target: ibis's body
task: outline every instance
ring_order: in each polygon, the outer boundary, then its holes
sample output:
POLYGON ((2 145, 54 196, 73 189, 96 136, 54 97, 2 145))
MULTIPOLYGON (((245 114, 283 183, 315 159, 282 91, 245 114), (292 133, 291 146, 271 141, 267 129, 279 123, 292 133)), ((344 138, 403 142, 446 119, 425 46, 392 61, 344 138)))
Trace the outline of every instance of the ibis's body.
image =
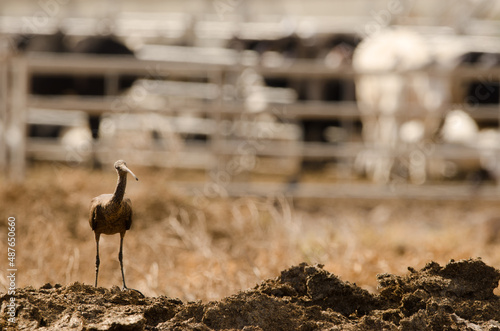
POLYGON ((97 197, 96 197, 91 200, 91 217, 89 221, 91 227, 95 233, 110 235, 124 232, 130 229, 132 222, 132 208, 130 199, 125 198, 120 202, 113 202, 113 194, 103 194, 97 197))
POLYGON ((123 287, 126 288, 123 266, 122 254, 123 248, 123 239, 127 230, 129 230, 132 224, 132 208, 130 199, 124 197, 126 185, 127 173, 130 173, 137 181, 138 179, 127 167, 125 161, 119 160, 114 166, 118 174, 118 181, 114 194, 103 194, 91 200, 89 223, 95 234, 96 246, 96 269, 95 286, 97 286, 98 274, 100 261, 99 258, 99 240, 101 234, 110 235, 120 233, 120 245, 119 258, 122 275, 123 287))

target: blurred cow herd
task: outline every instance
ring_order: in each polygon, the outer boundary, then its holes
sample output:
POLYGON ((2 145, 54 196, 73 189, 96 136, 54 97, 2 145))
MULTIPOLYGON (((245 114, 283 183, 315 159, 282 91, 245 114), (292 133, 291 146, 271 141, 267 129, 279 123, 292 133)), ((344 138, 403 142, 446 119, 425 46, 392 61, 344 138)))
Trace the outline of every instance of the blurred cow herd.
MULTIPOLYGON (((348 34, 321 35, 304 38, 292 35, 270 40, 251 40, 235 37, 227 42, 226 48, 238 54, 250 51, 258 57, 258 65, 275 66, 295 60, 307 59, 324 66, 324 70, 353 69, 356 74, 345 78, 302 77, 293 75, 282 77, 261 75, 256 71, 245 71, 231 83, 235 86, 244 85, 237 91, 250 92, 241 96, 249 106, 244 111, 263 112, 280 94, 267 93, 268 89, 292 91, 292 102, 330 102, 332 111, 341 102, 355 102, 359 111, 359 117, 325 119, 304 115, 293 123, 301 132, 298 139, 307 142, 322 142, 334 145, 349 142, 362 142, 364 147, 352 160, 353 168, 358 175, 367 177, 377 182, 386 183, 396 178, 404 178, 411 182, 420 184, 432 178, 440 179, 467 176, 476 180, 495 179, 499 174, 497 151, 500 135, 497 118, 473 119, 466 110, 483 105, 499 105, 499 80, 490 74, 459 81, 449 73, 458 68, 478 68, 482 70, 500 66, 500 54, 495 49, 469 42, 464 38, 450 35, 426 36, 408 28, 389 28, 364 38, 348 34), (477 152, 477 161, 467 161, 447 155, 441 156, 435 146, 466 147, 477 152)), ((74 40, 59 32, 53 35, 19 36, 17 46, 20 52, 42 52, 134 55, 134 51, 114 36, 95 36, 74 40)), ((37 75, 31 78, 30 93, 36 95, 66 95, 70 94, 102 96, 107 94, 104 77, 37 75)), ((31 124, 29 133, 33 137, 60 137, 67 133, 61 125, 43 125, 31 124)), ((102 130, 100 116, 90 116, 85 127, 88 133, 82 135, 74 134, 75 139, 98 141, 102 130)), ((140 81, 141 77, 121 77, 115 94, 126 94, 140 81)), ((320 167, 338 159, 325 155, 320 161, 301 160, 301 167, 320 167)), ((202 132, 194 132, 194 139, 207 140, 208 135, 202 132)), ((153 141, 163 129, 159 128, 151 133, 153 141)), ((279 115, 270 120, 280 122, 279 115)))

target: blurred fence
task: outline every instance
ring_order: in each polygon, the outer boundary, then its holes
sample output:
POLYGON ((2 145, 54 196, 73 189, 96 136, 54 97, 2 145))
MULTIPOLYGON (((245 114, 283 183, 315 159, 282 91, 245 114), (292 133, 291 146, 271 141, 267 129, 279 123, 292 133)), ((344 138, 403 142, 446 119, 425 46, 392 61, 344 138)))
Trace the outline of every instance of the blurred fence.
MULTIPOLYGON (((1 101, 0 126, 0 164, 14 180, 22 180, 27 158, 83 163, 91 157, 108 164, 122 157, 131 163, 162 167, 201 168, 217 173, 217 169, 225 168, 232 157, 271 158, 274 162, 267 168, 272 173, 287 173, 291 175, 300 170, 302 159, 333 158, 350 160, 349 165, 358 153, 367 146, 360 141, 349 141, 333 143, 307 142, 303 141, 295 121, 302 118, 359 120, 359 112, 354 102, 297 101, 284 90, 269 91, 273 96, 262 111, 252 111, 244 99, 227 97, 227 91, 235 88, 234 78, 239 76, 249 67, 265 77, 284 77, 328 79, 333 78, 353 78, 367 73, 354 72, 350 67, 331 68, 312 60, 296 60, 272 67, 265 67, 248 54, 222 51, 212 56, 185 48, 186 55, 164 60, 140 60, 130 57, 35 53, 29 56, 3 57, 0 67, 1 101), (138 116, 135 121, 145 116, 162 115, 149 119, 159 126, 166 117, 171 131, 181 136, 203 134, 208 138, 202 142, 171 144, 158 144, 154 138, 148 146, 134 147, 134 143, 119 145, 108 144, 104 138, 83 147, 68 147, 57 141, 46 141, 42 139, 27 139, 26 124, 44 122, 43 110, 67 111, 56 117, 59 122, 70 124, 74 117, 65 115, 69 112, 89 114, 138 116), (63 74, 82 75, 104 75, 109 95, 101 97, 61 96, 42 97, 29 94, 28 83, 32 75, 41 73, 51 75, 63 74), (130 95, 113 96, 119 76, 138 75, 150 81, 142 87, 158 92, 186 94, 191 96, 179 104, 147 102, 140 89, 130 95), (271 114, 275 120, 268 131, 262 130, 263 124, 258 118, 264 113, 271 114), (192 79, 192 83, 181 82, 185 78, 192 79), (184 122, 186 113, 192 115, 184 122)), ((432 68, 426 70, 454 81, 485 77, 500 77, 500 68, 483 70, 473 67, 462 66, 451 71, 432 68)), ((441 145, 436 144, 428 158, 435 156, 457 159, 478 159, 478 153, 474 148, 441 145)), ((460 106, 474 118, 499 120, 499 106, 460 106)), ((239 194, 241 187, 226 180, 225 190, 239 194)), ((349 186, 362 196, 372 192, 364 186, 349 186)), ((405 111, 402 116, 419 111, 412 105, 404 105, 405 111)), ((286 191, 291 185, 277 183, 273 190, 286 191)), ((256 170, 243 165, 245 159, 241 158, 238 165, 246 171, 256 170)), ((450 188, 455 196, 461 190, 468 191, 465 186, 459 189, 455 186, 450 188)), ((318 187, 315 194, 329 192, 323 187, 318 187)), ((402 195, 409 186, 399 187, 398 195, 402 195)), ((446 104, 445 109, 453 109, 456 105, 446 104)), ((494 190, 487 194, 495 197, 498 193, 494 190)), ((357 196, 354 190, 348 195, 357 196)), ((444 192, 442 187, 436 192, 444 192)), ((404 75, 410 72, 399 72, 404 75)))

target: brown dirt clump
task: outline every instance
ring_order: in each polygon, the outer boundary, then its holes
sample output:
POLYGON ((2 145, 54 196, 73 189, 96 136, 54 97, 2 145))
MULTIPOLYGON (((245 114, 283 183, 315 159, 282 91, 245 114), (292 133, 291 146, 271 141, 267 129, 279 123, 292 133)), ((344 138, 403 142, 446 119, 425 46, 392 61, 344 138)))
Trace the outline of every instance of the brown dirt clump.
POLYGON ((231 329, 248 330, 500 330, 500 298, 493 293, 500 279, 500 271, 483 263, 480 259, 452 261, 444 267, 432 261, 419 271, 409 268, 409 274, 402 276, 379 274, 380 294, 373 294, 326 271, 319 265, 300 264, 283 271, 279 277, 265 281, 253 288, 217 301, 184 303, 179 300, 166 297, 143 297, 135 291, 122 291, 116 287, 108 289, 75 283, 68 286, 46 284, 37 290, 29 286, 16 291, 16 325, 9 325, 6 305, 10 297, 6 294, 1 294, 0 329, 40 329, 52 330, 65 329, 88 330, 227 330, 231 329))

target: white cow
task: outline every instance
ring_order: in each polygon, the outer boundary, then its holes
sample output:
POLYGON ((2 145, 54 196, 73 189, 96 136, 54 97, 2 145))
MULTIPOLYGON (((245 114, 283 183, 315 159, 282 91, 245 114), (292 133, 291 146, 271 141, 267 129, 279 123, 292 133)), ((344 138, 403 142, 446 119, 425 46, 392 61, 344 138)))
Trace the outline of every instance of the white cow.
POLYGON ((450 144, 460 145, 473 148, 477 153, 479 163, 472 163, 476 168, 466 167, 470 165, 463 162, 457 166, 466 171, 477 171, 479 166, 486 171, 497 180, 500 178, 500 162, 498 152, 500 144, 500 130, 496 128, 487 128, 481 129, 470 115, 462 110, 458 109, 449 112, 446 116, 440 133, 443 143, 450 144))
POLYGON ((422 183, 426 180, 426 158, 412 159, 408 156, 419 144, 430 138, 438 128, 443 104, 447 96, 446 80, 431 76, 424 72, 412 72, 412 70, 424 69, 433 63, 434 57, 431 45, 416 32, 403 28, 391 28, 368 37, 359 44, 353 55, 353 68, 360 73, 356 80, 356 95, 363 125, 363 138, 367 149, 359 155, 356 161, 356 167, 364 172, 375 182, 389 183, 397 152, 405 144, 407 151, 407 169, 411 182, 422 183), (410 108, 416 111, 409 112, 410 108))

